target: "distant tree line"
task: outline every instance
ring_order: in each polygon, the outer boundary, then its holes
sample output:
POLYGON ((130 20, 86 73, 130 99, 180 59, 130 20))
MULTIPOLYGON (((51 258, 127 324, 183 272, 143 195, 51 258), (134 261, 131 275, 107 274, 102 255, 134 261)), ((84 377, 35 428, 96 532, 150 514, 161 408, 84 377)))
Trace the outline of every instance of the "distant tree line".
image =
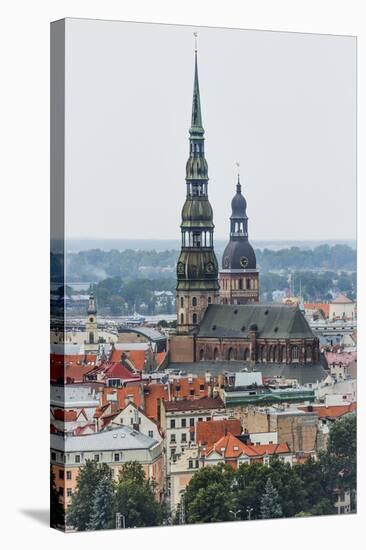
MULTIPOLYGON (((109 277, 146 277, 145 268, 148 268, 148 278, 170 277, 175 274, 175 268, 178 257, 180 251, 174 249, 159 252, 154 250, 111 250, 107 251, 96 249, 83 251, 76 253, 68 253, 66 259, 66 267, 67 277, 70 282, 79 282, 99 281, 109 277)), ((347 245, 338 244, 333 246, 321 245, 311 249, 304 249, 297 247, 286 248, 279 250, 266 249, 256 249, 257 262, 262 273, 280 270, 301 270, 356 271, 356 250, 347 245)), ((61 258, 53 254, 51 258, 51 272, 55 281, 63 266, 61 258)))

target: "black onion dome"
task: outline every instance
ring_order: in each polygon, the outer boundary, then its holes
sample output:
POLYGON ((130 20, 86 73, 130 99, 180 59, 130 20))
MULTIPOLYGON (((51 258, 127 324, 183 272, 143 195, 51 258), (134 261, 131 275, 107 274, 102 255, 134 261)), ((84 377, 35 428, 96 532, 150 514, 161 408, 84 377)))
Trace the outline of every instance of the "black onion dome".
POLYGON ((242 194, 241 191, 241 186, 240 182, 238 182, 237 187, 237 191, 231 202, 232 213, 231 218, 241 218, 246 217, 246 212, 247 204, 246 200, 242 194))
POLYGON ((230 240, 224 251, 222 259, 222 269, 236 269, 240 270, 245 269, 256 269, 256 258, 254 250, 250 243, 246 240, 230 240))

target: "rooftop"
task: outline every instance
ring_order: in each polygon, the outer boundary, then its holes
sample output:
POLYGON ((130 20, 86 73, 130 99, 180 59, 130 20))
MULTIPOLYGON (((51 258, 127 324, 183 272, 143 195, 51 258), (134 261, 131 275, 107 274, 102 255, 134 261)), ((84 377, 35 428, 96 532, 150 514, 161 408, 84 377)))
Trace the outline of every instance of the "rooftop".
POLYGON ((99 432, 92 434, 78 436, 74 436, 63 438, 62 436, 51 434, 51 448, 63 452, 79 452, 117 450, 150 449, 159 443, 155 440, 127 426, 123 426, 118 428, 99 432))
POLYGON ((199 329, 198 337, 209 338, 249 338, 250 330, 256 325, 257 338, 314 338, 314 335, 307 321, 297 306, 291 306, 280 304, 258 304, 224 305, 211 304, 207 308, 199 329))
POLYGON ((174 401, 165 401, 164 404, 166 411, 169 412, 181 411, 182 412, 186 411, 190 411, 212 409, 219 409, 224 408, 224 402, 219 398, 213 398, 205 397, 207 398, 193 399, 185 399, 174 401))

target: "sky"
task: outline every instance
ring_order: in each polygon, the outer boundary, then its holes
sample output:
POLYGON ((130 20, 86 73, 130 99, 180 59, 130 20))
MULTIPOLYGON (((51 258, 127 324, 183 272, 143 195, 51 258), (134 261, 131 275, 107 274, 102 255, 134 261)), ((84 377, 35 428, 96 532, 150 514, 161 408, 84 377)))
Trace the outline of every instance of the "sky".
POLYGON ((253 240, 299 240, 354 239, 356 235, 356 41, 354 37, 103 21, 68 19, 66 27, 66 93, 65 118, 66 238, 121 239, 179 239, 181 210, 185 199, 185 166, 188 156, 188 135, 191 113, 194 65, 194 31, 198 32, 198 59, 202 114, 206 140, 205 148, 209 171, 209 198, 214 212, 215 238, 226 239, 229 233, 230 202, 235 192, 238 161, 243 191, 248 203, 249 238, 253 240))

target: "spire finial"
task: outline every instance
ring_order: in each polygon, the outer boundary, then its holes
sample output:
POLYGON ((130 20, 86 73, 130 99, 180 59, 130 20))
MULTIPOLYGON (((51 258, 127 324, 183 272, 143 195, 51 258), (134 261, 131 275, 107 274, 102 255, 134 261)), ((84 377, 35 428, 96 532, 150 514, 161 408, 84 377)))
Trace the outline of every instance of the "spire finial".
POLYGON ((194 50, 196 55, 197 53, 197 43, 198 33, 196 32, 193 33, 195 44, 195 48, 194 50))
POLYGON ((197 50, 197 32, 194 32, 195 42, 195 58, 194 79, 193 100, 192 111, 191 134, 193 130, 202 134, 203 132, 201 113, 200 96, 198 76, 197 50))
POLYGON ((240 164, 237 160, 236 162, 237 170, 237 192, 240 193, 241 193, 240 173, 240 164))

